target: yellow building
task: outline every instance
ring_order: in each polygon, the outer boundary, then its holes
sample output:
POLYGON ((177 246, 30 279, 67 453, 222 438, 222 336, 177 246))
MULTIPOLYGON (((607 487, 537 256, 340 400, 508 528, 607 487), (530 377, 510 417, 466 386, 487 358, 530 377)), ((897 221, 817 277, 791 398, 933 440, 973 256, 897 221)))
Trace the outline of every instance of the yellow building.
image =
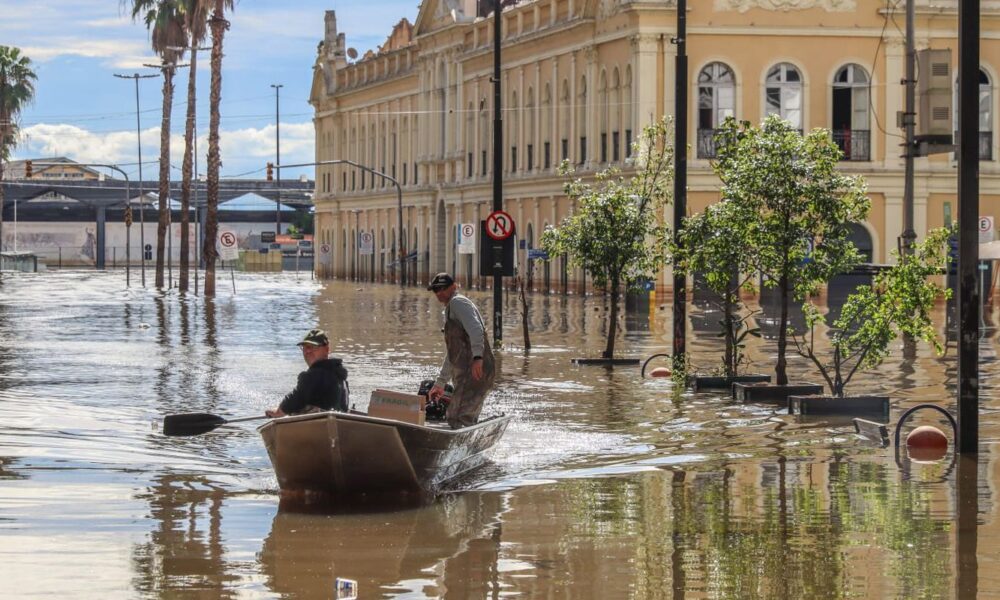
MULTIPOLYGON (((316 161, 351 160, 395 177, 402 187, 402 236, 397 235, 398 199, 392 183, 343 164, 317 169, 316 228, 318 243, 330 244, 330 259, 317 265, 321 276, 393 278, 399 237, 407 253, 416 252, 417 268, 408 267, 408 276, 423 281, 436 271, 451 270, 467 285, 477 282, 478 266, 471 256, 456 253, 457 223, 476 223, 491 211, 493 18, 474 0, 424 0, 414 25, 402 19, 382 47, 359 58, 338 30, 333 10, 326 13, 326 33, 315 64, 311 101, 315 109, 316 161), (357 254, 359 231, 373 254, 357 254)), ((727 115, 755 122, 775 112, 803 129, 826 127, 844 151, 843 171, 865 175, 873 202, 869 220, 857 227, 857 240, 875 262, 887 262, 903 224, 903 165, 896 114, 904 105, 904 4, 882 0, 700 0, 689 2, 687 46, 689 69, 689 212, 698 212, 718 198, 718 180, 711 171, 712 132, 727 115)), ((674 112, 675 2, 662 0, 533 0, 503 8, 503 44, 504 208, 516 219, 520 264, 546 227, 557 223, 574 209, 563 194, 557 166, 566 157, 585 177, 615 163, 628 169, 631 142, 646 123, 674 112)), ((980 180, 982 215, 1000 214, 1000 172, 994 127, 1000 59, 1000 5, 983 3, 981 23, 980 180)), ((952 153, 916 159, 915 222, 918 235, 957 216, 955 162, 952 153)), ((916 0, 916 48, 951 49, 952 74, 957 73, 957 0, 916 0)), ((566 272, 564 261, 556 257, 533 270, 535 288, 561 290, 582 282, 579 272, 566 272)), ((660 288, 670 288, 667 269, 658 279, 660 288)))

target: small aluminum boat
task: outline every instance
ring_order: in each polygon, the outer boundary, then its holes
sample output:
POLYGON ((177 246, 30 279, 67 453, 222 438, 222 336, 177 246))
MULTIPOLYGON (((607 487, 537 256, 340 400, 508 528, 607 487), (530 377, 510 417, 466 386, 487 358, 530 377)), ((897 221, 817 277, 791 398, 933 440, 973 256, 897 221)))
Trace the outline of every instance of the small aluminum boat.
POLYGON ((362 413, 344 413, 331 411, 273 419, 259 428, 282 492, 311 492, 339 495, 397 492, 435 493, 446 483, 484 464, 513 417, 504 415, 488 418, 472 426, 452 431, 446 423, 419 425, 375 417, 362 413))

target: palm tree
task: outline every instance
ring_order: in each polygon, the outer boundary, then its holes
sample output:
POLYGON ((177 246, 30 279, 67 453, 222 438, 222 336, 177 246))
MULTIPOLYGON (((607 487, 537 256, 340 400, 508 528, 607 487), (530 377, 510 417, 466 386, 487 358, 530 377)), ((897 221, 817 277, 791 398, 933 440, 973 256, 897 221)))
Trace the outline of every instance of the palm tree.
POLYGON ((191 48, 189 70, 186 123, 185 128, 185 147, 182 165, 181 216, 181 228, 179 278, 179 291, 186 292, 189 288, 189 266, 191 185, 193 176, 193 150, 195 142, 197 49, 204 40, 207 33, 207 18, 211 8, 210 0, 180 0, 181 9, 184 15, 184 26, 191 48))
MULTIPOLYGON (((17 120, 22 110, 35 96, 34 82, 37 78, 31 67, 31 59, 22 55, 19 48, 0 45, 0 180, 3 179, 4 162, 8 160, 13 149, 17 144, 18 130, 17 120)), ((2 224, 3 189, 0 185, 0 244, 2 244, 3 237, 2 224)))
MULTIPOLYGON (((219 125, 220 117, 219 108, 221 100, 221 72, 223 52, 223 41, 225 30, 229 27, 229 23, 225 18, 225 9, 233 10, 233 0, 214 0, 214 9, 210 22, 212 38, 211 64, 210 119, 207 185, 207 214, 205 226, 205 236, 203 254, 206 266, 204 293, 206 297, 215 297, 215 263, 217 258, 216 243, 218 224, 217 212, 219 189, 219 170, 221 164, 219 142, 219 125)), ((201 3, 207 0, 193 0, 201 3)))
POLYGON ((163 90, 162 114, 160 136, 159 183, 158 205, 159 213, 157 236, 155 285, 158 289, 164 286, 164 251, 169 219, 170 171, 170 137, 171 117, 174 88, 173 79, 178 60, 183 56, 183 50, 176 50, 186 43, 183 14, 178 0, 122 0, 132 2, 132 20, 142 19, 150 31, 152 49, 162 58, 163 90))

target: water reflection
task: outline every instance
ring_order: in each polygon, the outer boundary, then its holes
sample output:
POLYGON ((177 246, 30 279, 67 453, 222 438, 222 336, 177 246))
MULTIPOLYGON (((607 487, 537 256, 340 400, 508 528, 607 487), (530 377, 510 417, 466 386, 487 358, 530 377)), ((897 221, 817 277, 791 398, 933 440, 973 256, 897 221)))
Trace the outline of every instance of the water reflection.
POLYGON ((454 598, 485 597, 492 587, 491 574, 496 574, 502 527, 499 518, 502 508, 503 495, 470 493, 448 496, 426 507, 385 513, 386 507, 344 507, 332 514, 303 512, 304 507, 283 505, 273 518, 270 529, 257 556, 268 590, 290 597, 328 597, 337 577, 356 580, 364 597, 408 593, 422 596, 454 598))
MULTIPOLYGON (((210 303, 192 296, 123 289, 115 273, 60 274, 4 278, 0 303, 0 513, 5 593, 74 597, 83 580, 94 597, 327 597, 335 576, 359 579, 364 597, 745 597, 968 597, 1000 594, 1000 576, 987 566, 1000 559, 994 451, 1000 407, 988 382, 999 375, 997 362, 983 353, 982 456, 973 470, 915 463, 897 470, 890 451, 861 446, 842 422, 793 419, 770 406, 733 404, 724 393, 693 394, 662 380, 641 379, 636 368, 606 370, 573 366, 569 357, 601 352, 606 311, 603 298, 531 295, 532 353, 516 352, 521 335, 517 299, 508 297, 501 384, 485 410, 517 415, 490 466, 462 481, 462 491, 427 506, 310 513, 278 502, 277 485, 254 427, 234 427, 191 438, 165 438, 149 426, 170 413, 195 411, 237 416, 257 414, 288 389, 303 366, 294 344, 301 332, 318 324, 330 332, 351 373, 352 399, 361 406, 375 387, 413 388, 436 370, 442 357, 441 307, 425 290, 338 282, 314 283, 275 275, 238 278, 239 296, 224 295, 210 303), (50 560, 73 548, 74 561, 50 560)), ((917 402, 935 401, 954 407, 954 352, 941 358, 921 344, 908 357, 896 348, 881 369, 856 376, 855 389, 890 394, 894 417, 917 402)), ((648 356, 669 347, 669 309, 624 316, 623 353, 648 356)), ((697 365, 715 365, 722 347, 714 324, 702 332, 694 319, 689 345, 697 365)), ((765 373, 773 366, 774 341, 754 339, 748 349, 765 373)), ((789 375, 802 381, 816 377, 805 360, 790 355, 789 375)), ((469 292, 489 319, 490 291, 469 292)), ((945 306, 935 315, 944 328, 945 306)))

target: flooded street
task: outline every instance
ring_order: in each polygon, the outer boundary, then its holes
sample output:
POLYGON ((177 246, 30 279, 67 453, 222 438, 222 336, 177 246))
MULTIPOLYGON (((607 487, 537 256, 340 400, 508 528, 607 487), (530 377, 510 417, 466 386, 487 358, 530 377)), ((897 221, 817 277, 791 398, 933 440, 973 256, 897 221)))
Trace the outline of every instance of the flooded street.
MULTIPOLYGON (((670 381, 642 378, 638 367, 577 367, 572 357, 599 355, 604 345, 603 298, 535 294, 530 300, 532 350, 523 352, 519 304, 509 295, 498 383, 483 412, 515 415, 490 464, 432 503, 420 507, 353 506, 321 511, 283 505, 255 421, 193 437, 163 437, 158 429, 165 414, 205 411, 231 417, 260 415, 290 390, 304 364, 295 343, 313 326, 323 327, 350 372, 351 401, 362 409, 376 387, 415 392, 421 380, 435 376, 443 356, 441 307, 429 291, 378 284, 311 281, 308 275, 237 275, 235 296, 226 274, 214 302, 125 286, 122 273, 64 272, 3 277, 0 287, 0 592, 4 597, 115 598, 329 598, 337 576, 359 581, 360 597, 761 598, 943 598, 1000 596, 1000 465, 995 442, 1000 437, 995 330, 981 345, 981 450, 978 467, 978 527, 959 536, 958 472, 950 454, 940 463, 918 464, 859 441, 847 419, 798 419, 764 404, 734 404, 727 395, 676 390, 670 381), (959 563, 978 559, 973 579, 959 563)), ((848 393, 883 393, 893 398, 892 425, 905 409, 926 401, 955 408, 956 362, 954 342, 942 358, 923 345, 907 360, 898 347, 876 372, 856 375, 848 393)), ((670 306, 661 301, 648 312, 626 314, 620 354, 642 358, 670 349, 670 306)), ((688 346, 700 371, 714 369, 722 349, 714 317, 693 309, 688 346)), ((774 341, 753 341, 753 372, 772 373, 774 341)), ((822 382, 805 360, 790 354, 790 380, 822 382)), ((481 308, 489 308, 490 292, 468 293, 481 308)), ((913 422, 939 424, 938 418, 922 413, 913 422)), ((943 334, 946 309, 940 306, 936 318, 943 334)))

